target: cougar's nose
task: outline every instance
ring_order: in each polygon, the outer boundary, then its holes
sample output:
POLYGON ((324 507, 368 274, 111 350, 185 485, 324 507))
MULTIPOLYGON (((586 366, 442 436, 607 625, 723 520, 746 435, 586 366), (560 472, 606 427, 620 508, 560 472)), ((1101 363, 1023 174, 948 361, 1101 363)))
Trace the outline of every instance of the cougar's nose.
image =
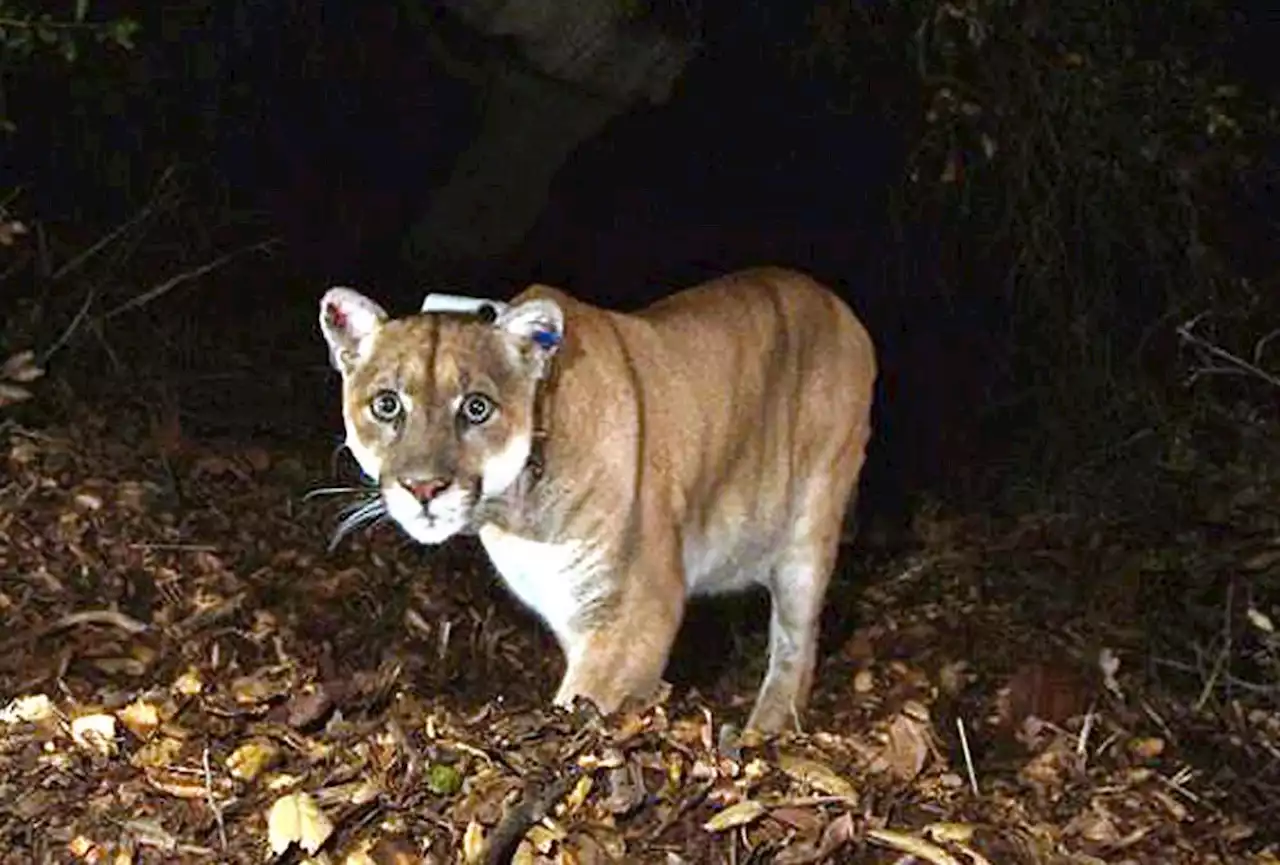
POLYGON ((443 478, 436 478, 428 480, 403 480, 402 483, 421 504, 426 505, 450 486, 450 481, 443 478))

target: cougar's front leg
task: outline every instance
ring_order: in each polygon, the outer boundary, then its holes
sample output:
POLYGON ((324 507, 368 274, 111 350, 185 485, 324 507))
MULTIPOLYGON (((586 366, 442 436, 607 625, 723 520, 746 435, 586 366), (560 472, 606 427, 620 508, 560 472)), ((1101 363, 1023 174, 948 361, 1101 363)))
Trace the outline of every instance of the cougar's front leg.
POLYGON ((567 667, 553 702, 566 707, 578 696, 590 699, 603 713, 613 713, 628 696, 644 699, 652 695, 660 685, 683 615, 686 599, 685 580, 673 539, 667 542, 646 538, 644 551, 620 570, 616 595, 595 621, 586 622, 581 634, 565 646, 567 667))

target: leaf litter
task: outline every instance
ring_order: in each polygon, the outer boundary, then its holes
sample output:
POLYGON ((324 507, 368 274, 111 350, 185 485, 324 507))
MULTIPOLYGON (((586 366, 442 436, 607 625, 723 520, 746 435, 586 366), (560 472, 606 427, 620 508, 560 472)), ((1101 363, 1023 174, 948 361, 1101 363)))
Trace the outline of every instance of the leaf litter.
MULTIPOLYGON (((584 704, 569 712, 546 706, 561 664, 552 640, 497 585, 474 545, 418 550, 384 524, 352 536, 331 556, 324 548, 335 510, 301 493, 329 479, 328 454, 295 444, 189 442, 172 426, 130 426, 84 410, 70 422, 37 430, 5 425, 0 541, 0 862, 642 863, 747 862, 968 863, 1277 862, 1276 801, 1280 801, 1280 699, 1234 668, 1207 680, 1223 650, 1209 642, 1162 666, 1140 632, 1142 575, 1193 566, 1219 574, 1256 574, 1280 569, 1280 508, 1257 496, 1236 502, 1251 513, 1246 543, 1201 533, 1154 537, 1142 526, 1038 515, 1005 520, 931 516, 912 552, 853 558, 830 603, 856 627, 835 628, 802 732, 767 739, 732 727, 756 689, 762 652, 742 649, 742 664, 704 687, 679 686, 606 720, 584 704), (1060 605, 1064 570, 1108 572, 1104 597, 1060 605), (1191 687, 1168 676, 1207 670, 1191 687)), ((1236 646, 1250 640, 1254 666, 1266 664, 1278 611, 1256 590, 1241 600, 1236 646)))

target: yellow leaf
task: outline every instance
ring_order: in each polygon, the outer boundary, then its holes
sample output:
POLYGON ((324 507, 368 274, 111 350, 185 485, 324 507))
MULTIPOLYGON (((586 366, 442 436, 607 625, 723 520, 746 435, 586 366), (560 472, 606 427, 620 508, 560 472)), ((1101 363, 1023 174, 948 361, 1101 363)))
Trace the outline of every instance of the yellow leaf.
POLYGON ((237 780, 252 781, 265 769, 274 763, 279 756, 280 750, 272 741, 264 739, 257 739, 240 746, 226 758, 227 771, 237 780))
POLYGON ((580 777, 571 791, 563 801, 565 813, 572 814, 579 810, 585 802, 593 787, 593 777, 587 773, 580 777))
POLYGON ((1133 740, 1129 745, 1130 751, 1137 757, 1141 759, 1154 759, 1164 752, 1165 744, 1164 740, 1158 737, 1150 737, 1133 740))
POLYGON ((975 827, 969 824, 945 822, 937 822, 924 827, 923 833, 928 839, 936 842, 964 844, 971 840, 975 832, 975 827))
POLYGON ((190 669, 182 674, 171 686, 173 691, 178 694, 185 696, 193 696, 197 695, 201 692, 203 685, 199 672, 194 669, 190 669))
POLYGON ((767 810, 764 805, 754 800, 745 800, 727 808, 716 814, 704 824, 703 829, 712 832, 720 832, 749 824, 760 818, 767 810))
POLYGON ((148 739, 160 723, 159 712, 154 704, 139 701, 135 701, 117 712, 117 716, 123 725, 136 737, 141 740, 148 739))
POLYGON ((481 861, 486 851, 487 846, 482 825, 474 819, 468 824, 463 837, 463 847, 464 861, 468 863, 475 863, 481 861))
POLYGON ((852 784, 829 767, 815 760, 781 753, 778 759, 778 765, 781 770, 794 779, 826 794, 857 801, 857 794, 852 784))
POLYGON ((279 798, 274 803, 268 816, 268 839, 273 853, 279 855, 288 849, 291 843, 297 843, 302 850, 311 855, 315 854, 326 841, 333 830, 333 825, 312 797, 307 792, 297 792, 279 798))

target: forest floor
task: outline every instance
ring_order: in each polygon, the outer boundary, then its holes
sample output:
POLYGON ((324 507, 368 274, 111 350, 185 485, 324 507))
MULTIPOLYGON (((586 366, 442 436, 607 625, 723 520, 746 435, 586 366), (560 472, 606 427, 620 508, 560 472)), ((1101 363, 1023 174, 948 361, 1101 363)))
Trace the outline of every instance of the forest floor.
POLYGON ((562 660, 547 631, 506 594, 471 541, 423 550, 385 524, 325 549, 341 500, 303 496, 333 482, 334 389, 316 335, 303 372, 254 375, 252 358, 218 355, 223 373, 132 392, 43 380, 39 396, 0 419, 0 862, 365 862, 906 863, 1280 863, 1280 612, 1260 589, 1280 573, 1280 445, 1261 431, 1212 468, 1165 466, 1149 475, 1158 507, 1008 515, 920 512, 905 546, 850 548, 831 593, 819 676, 803 733, 765 741, 736 736, 763 673, 766 603, 759 596, 697 604, 686 623, 665 700, 606 719, 548 709, 562 660), (293 423, 248 420, 284 408, 301 413, 293 423))

